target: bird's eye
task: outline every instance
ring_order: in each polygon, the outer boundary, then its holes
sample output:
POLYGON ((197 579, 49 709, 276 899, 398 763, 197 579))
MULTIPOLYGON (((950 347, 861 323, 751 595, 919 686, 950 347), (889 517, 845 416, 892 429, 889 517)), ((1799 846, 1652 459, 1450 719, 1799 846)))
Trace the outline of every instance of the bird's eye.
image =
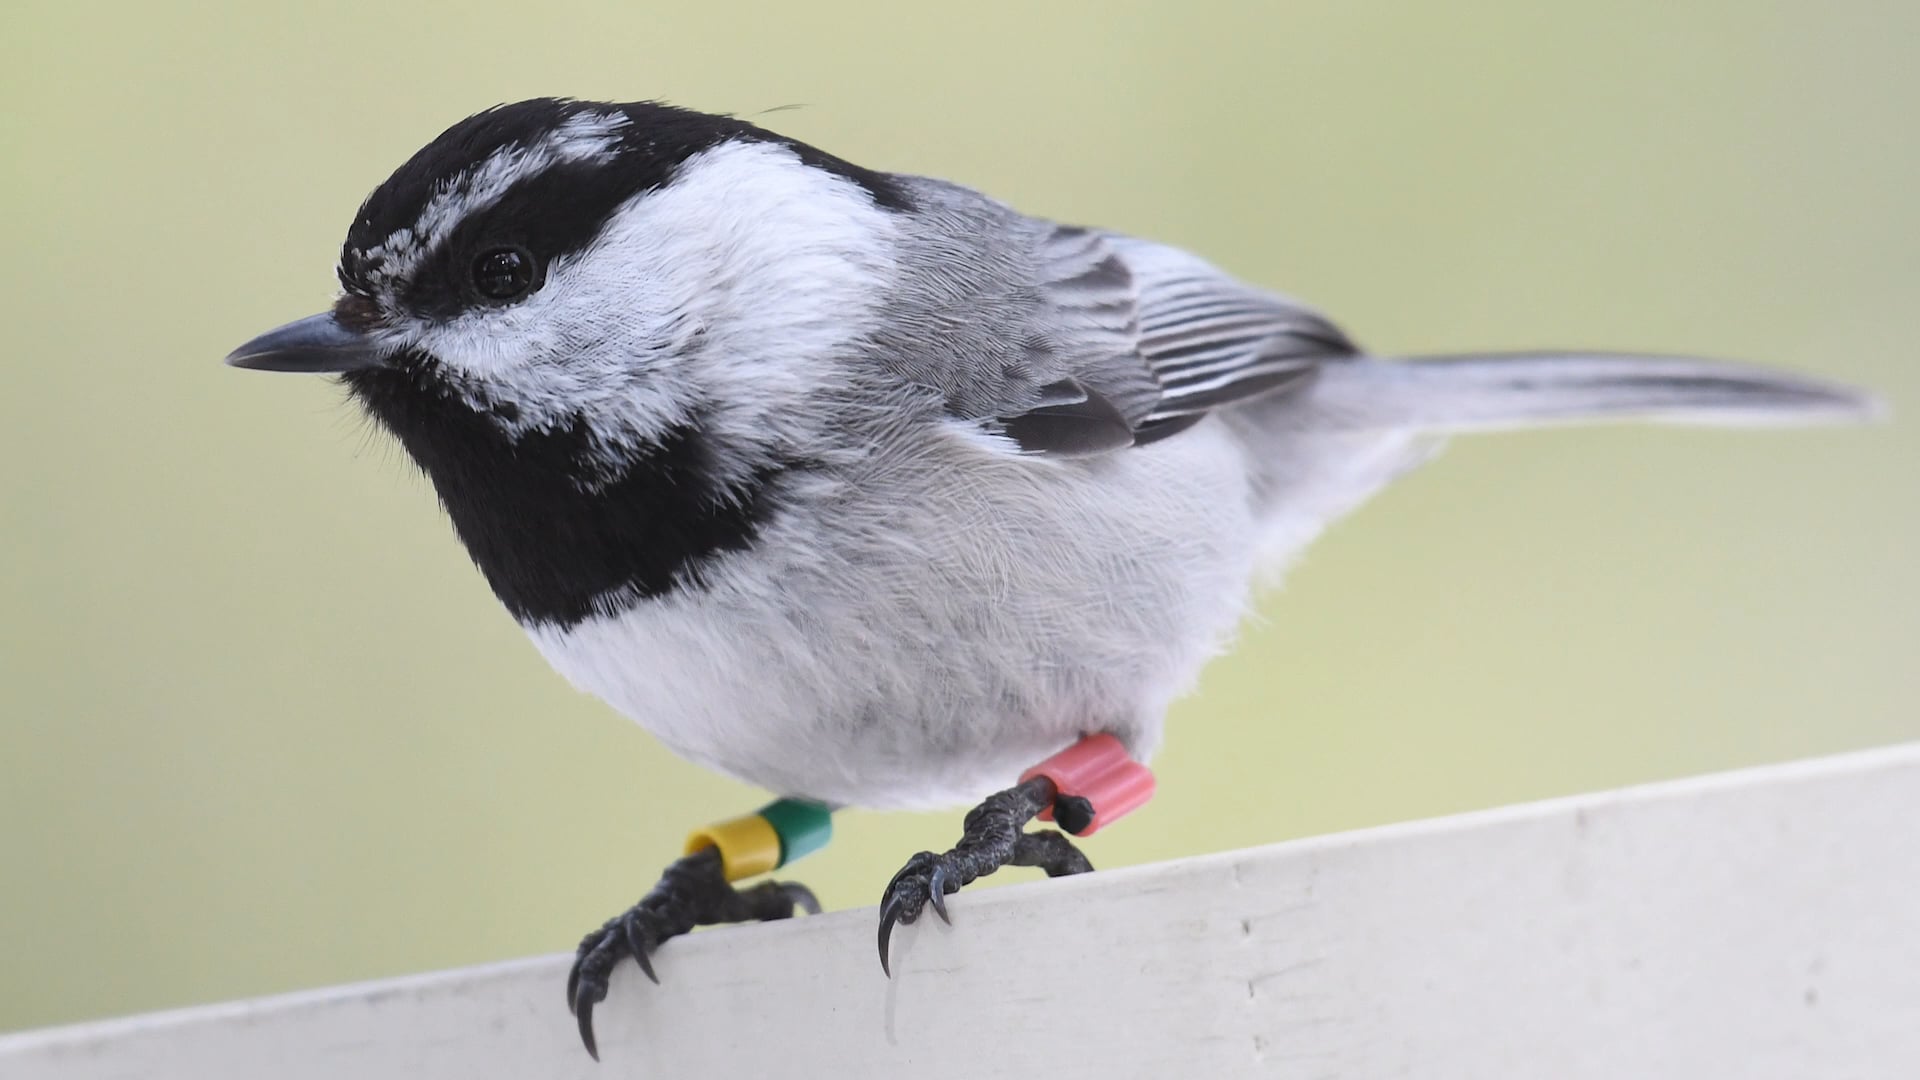
POLYGON ((515 300, 532 290, 535 274, 535 265, 532 256, 523 249, 512 247, 500 247, 486 250, 475 258, 472 268, 472 278, 475 289, 484 297, 498 301, 515 300))

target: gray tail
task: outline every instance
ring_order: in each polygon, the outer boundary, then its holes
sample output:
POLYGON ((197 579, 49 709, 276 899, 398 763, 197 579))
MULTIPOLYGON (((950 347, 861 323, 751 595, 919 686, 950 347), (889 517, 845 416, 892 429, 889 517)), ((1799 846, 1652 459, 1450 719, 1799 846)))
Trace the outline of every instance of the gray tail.
POLYGON ((1567 423, 1630 420, 1726 426, 1788 426, 1860 422, 1883 415, 1883 406, 1873 395, 1847 386, 1744 364, 1674 356, 1564 352, 1415 357, 1402 361, 1361 361, 1344 373, 1345 364, 1329 364, 1322 368, 1322 382, 1353 420, 1445 432, 1460 432, 1567 423), (1342 386, 1357 375, 1365 385, 1342 386))

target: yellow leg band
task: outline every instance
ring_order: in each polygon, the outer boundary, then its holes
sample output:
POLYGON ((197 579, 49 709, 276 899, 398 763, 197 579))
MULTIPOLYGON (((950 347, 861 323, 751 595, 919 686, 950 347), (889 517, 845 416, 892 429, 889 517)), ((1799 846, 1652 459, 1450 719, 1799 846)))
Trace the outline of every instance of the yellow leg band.
POLYGON ((773 871, 781 862, 781 840, 774 827, 765 817, 755 813, 714 824, 691 832, 686 843, 686 854, 693 854, 709 846, 720 850, 725 878, 731 882, 773 871))

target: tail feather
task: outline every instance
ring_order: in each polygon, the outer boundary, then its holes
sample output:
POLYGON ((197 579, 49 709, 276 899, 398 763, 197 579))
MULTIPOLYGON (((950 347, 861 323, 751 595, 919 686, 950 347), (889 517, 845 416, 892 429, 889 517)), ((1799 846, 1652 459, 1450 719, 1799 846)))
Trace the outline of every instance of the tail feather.
POLYGON ((1745 364, 1675 356, 1564 352, 1415 357, 1400 361, 1360 361, 1350 371, 1368 384, 1343 394, 1347 365, 1326 365, 1321 374, 1352 419, 1444 432, 1461 432, 1568 423, 1630 420, 1728 426, 1790 426, 1858 422, 1878 418, 1885 410, 1875 396, 1851 387, 1745 364))

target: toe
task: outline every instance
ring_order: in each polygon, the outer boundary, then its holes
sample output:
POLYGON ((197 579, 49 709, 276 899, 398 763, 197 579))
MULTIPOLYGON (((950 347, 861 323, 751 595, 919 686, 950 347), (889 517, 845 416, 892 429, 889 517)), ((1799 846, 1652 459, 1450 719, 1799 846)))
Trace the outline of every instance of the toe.
POLYGON ((624 942, 628 951, 645 975, 658 986, 660 980, 655 973, 650 961, 652 943, 644 927, 637 911, 630 911, 620 920, 624 942))
POLYGON ((883 894, 878 941, 882 968, 890 977, 889 946, 891 932, 896 924, 913 924, 929 896, 928 877, 939 865, 938 856, 924 851, 914 855, 889 883, 883 894))
POLYGON ((822 911, 822 906, 813 892, 805 886, 794 882, 783 882, 780 887, 794 906, 810 915, 819 915, 822 911))

